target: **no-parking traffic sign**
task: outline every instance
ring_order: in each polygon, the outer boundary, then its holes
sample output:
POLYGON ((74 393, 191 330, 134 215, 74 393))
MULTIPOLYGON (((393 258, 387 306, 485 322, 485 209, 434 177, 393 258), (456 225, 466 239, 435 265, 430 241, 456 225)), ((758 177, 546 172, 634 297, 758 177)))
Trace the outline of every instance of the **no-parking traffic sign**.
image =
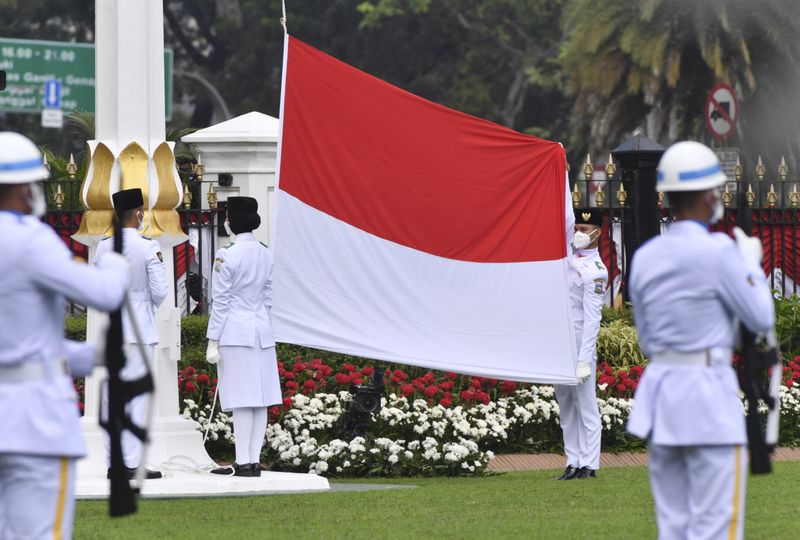
POLYGON ((734 90, 728 83, 718 83, 711 91, 708 96, 705 109, 705 117, 708 128, 716 139, 721 140, 727 139, 733 134, 739 114, 739 107, 734 90))

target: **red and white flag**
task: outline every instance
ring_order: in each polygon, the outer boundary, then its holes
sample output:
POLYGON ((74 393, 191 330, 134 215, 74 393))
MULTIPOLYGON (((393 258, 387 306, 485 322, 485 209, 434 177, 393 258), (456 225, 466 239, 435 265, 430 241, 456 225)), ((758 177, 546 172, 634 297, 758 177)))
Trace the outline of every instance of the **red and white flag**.
POLYGON ((274 227, 273 322, 278 341, 399 363, 485 376, 546 383, 574 383, 575 347, 568 306, 566 231, 565 153, 562 147, 432 103, 347 65, 288 35, 284 55, 279 174, 274 227))

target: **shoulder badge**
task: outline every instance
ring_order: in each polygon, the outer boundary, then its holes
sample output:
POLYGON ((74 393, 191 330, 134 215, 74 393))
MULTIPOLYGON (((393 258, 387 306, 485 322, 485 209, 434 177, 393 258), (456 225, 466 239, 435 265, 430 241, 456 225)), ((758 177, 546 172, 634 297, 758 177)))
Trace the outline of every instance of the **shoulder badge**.
POLYGON ((604 266, 600 261, 596 260, 595 259, 595 264, 598 269, 601 270, 606 270, 604 266))
POLYGON ((215 257, 214 270, 216 271, 220 271, 221 269, 221 265, 225 262, 223 258, 219 257, 217 257, 216 259, 215 257))
POLYGON ((595 281, 594 292, 597 294, 604 294, 605 292, 605 285, 604 280, 600 279, 596 279, 595 281))
POLYGON ((228 249, 232 246, 235 245, 235 242, 230 242, 224 246, 223 249, 228 249))

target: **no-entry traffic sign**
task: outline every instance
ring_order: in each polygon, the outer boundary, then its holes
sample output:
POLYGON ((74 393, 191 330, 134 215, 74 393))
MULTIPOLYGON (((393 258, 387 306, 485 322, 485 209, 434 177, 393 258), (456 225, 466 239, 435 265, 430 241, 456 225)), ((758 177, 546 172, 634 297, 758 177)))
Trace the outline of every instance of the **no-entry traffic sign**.
POLYGON ((705 117, 708 128, 714 137, 719 140, 723 140, 729 138, 734 132, 739 113, 739 106, 736 98, 734 89, 727 83, 718 83, 710 92, 707 99, 705 110, 705 117))

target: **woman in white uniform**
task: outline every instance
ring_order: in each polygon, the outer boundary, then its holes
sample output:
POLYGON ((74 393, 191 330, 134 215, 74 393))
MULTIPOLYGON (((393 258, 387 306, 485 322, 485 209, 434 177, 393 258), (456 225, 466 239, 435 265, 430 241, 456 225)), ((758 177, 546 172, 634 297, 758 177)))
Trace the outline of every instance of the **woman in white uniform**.
POLYGON ((267 425, 267 408, 282 401, 273 333, 270 320, 271 296, 272 253, 266 246, 257 241, 252 232, 261 224, 256 200, 248 197, 229 197, 225 227, 235 239, 216 253, 212 277, 211 312, 207 333, 208 342, 207 359, 210 363, 218 363, 219 395, 222 411, 233 412, 235 444, 235 462, 232 466, 215 469, 211 473, 247 477, 260 476, 260 456, 267 425))

